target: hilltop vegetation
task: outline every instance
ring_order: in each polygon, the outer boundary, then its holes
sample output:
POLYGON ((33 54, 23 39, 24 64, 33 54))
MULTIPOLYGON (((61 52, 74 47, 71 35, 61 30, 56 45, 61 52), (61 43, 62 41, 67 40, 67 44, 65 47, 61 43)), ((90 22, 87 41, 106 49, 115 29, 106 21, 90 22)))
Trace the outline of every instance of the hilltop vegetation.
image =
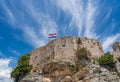
POLYGON ((30 56, 27 54, 26 54, 22 56, 19 60, 16 68, 13 69, 11 73, 11 78, 15 79, 14 80, 14 82, 18 82, 20 79, 20 78, 24 77, 27 73, 29 73, 32 67, 33 66, 29 65, 30 56))
POLYGON ((115 67, 115 61, 113 57, 114 56, 110 54, 106 54, 102 56, 99 58, 99 64, 102 66, 108 66, 112 68, 113 67, 115 67))

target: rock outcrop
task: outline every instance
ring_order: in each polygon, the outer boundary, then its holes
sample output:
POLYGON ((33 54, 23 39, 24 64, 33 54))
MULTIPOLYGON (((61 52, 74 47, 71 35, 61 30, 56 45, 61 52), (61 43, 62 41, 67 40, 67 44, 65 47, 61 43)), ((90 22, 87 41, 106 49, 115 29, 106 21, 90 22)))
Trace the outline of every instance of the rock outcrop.
POLYGON ((120 65, 119 57, 120 59, 120 43, 115 43, 113 46, 113 50, 115 50, 108 53, 114 54, 114 57, 117 61, 116 66, 118 70, 117 72, 115 71, 111 71, 105 68, 100 66, 97 61, 104 53, 101 45, 98 40, 86 38, 78 37, 74 37, 70 36, 72 37, 65 37, 56 39, 50 42, 45 46, 38 48, 32 51, 30 55, 30 63, 33 67, 30 73, 31 74, 26 75, 23 79, 20 80, 20 82, 120 82, 119 71, 120 67, 119 63, 120 65), (83 53, 84 53, 80 59, 76 58, 78 57, 77 54, 82 52, 83 53), (83 50, 84 51, 79 51, 79 49, 83 50), (88 52, 90 53, 85 53, 88 52), (87 55, 87 59, 86 57, 87 55))

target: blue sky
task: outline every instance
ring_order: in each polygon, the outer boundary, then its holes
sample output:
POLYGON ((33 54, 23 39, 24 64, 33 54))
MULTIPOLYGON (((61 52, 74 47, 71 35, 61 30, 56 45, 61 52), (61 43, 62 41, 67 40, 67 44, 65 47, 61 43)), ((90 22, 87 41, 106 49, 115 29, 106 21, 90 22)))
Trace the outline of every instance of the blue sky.
POLYGON ((0 3, 0 82, 12 82, 9 77, 11 70, 16 64, 16 62, 20 56, 26 53, 28 53, 32 50, 38 47, 45 45, 47 42, 49 33, 57 33, 58 37, 69 36, 79 36, 92 38, 97 39, 100 41, 103 47, 105 52, 112 49, 111 48, 112 44, 117 41, 120 41, 120 0, 22 0, 18 1, 14 0, 1 0, 0 3))

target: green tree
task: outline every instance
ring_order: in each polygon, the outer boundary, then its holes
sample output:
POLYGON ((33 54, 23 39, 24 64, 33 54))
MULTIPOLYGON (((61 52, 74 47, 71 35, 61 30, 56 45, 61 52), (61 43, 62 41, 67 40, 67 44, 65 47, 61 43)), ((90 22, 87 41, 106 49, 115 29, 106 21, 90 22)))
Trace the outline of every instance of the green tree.
POLYGON ((115 62, 113 57, 114 56, 110 54, 106 54, 104 55, 99 58, 99 63, 101 66, 105 66, 114 67, 115 66, 115 62))
POLYGON ((28 73, 29 73, 32 67, 33 66, 29 65, 30 56, 27 54, 24 55, 19 59, 17 67, 12 70, 11 74, 11 78, 15 79, 14 80, 14 82, 18 82, 19 80, 20 79, 26 75, 28 73))

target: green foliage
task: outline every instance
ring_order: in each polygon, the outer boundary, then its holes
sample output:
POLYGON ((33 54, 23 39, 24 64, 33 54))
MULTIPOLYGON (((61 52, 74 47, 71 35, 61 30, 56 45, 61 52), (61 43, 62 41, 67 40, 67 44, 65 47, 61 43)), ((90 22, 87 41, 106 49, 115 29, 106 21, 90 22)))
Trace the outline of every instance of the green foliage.
POLYGON ((17 82, 18 82, 18 80, 24 76, 28 73, 29 73, 32 67, 33 66, 29 65, 30 56, 27 54, 26 54, 20 58, 18 62, 18 64, 16 68, 12 70, 11 74, 11 78, 14 78, 14 81, 17 82))
POLYGON ((76 52, 76 57, 77 55, 78 60, 80 60, 84 59, 89 60, 89 57, 91 54, 87 49, 83 47, 84 48, 78 48, 76 52))
POLYGON ((115 62, 113 57, 114 56, 110 54, 106 54, 104 55, 99 58, 99 63, 101 66, 105 66, 114 67, 115 66, 115 62))
MULTIPOLYGON (((87 49, 83 47, 84 48, 80 48, 78 45, 77 52, 76 50, 75 54, 77 58, 76 62, 75 63, 74 70, 77 71, 82 70, 86 65, 84 60, 90 61, 89 60, 91 59, 89 57, 91 54, 87 49)), ((80 40, 77 41, 80 42, 80 40)))

